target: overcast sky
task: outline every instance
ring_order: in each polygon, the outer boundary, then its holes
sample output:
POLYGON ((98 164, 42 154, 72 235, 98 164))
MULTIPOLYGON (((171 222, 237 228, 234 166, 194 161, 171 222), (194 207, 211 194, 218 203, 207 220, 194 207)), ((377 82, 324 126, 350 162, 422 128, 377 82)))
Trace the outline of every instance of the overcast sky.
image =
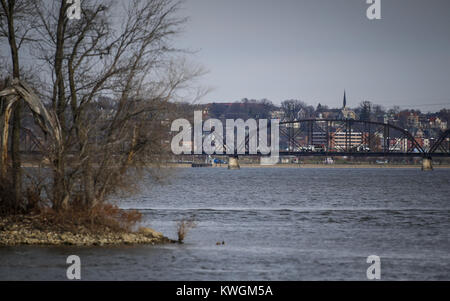
POLYGON ((389 107, 393 105, 407 106, 426 111, 450 106, 450 0, 381 0, 381 20, 368 20, 366 16, 368 5, 365 0, 185 0, 183 13, 190 17, 184 33, 177 41, 177 45, 198 51, 192 59, 202 65, 210 72, 203 77, 202 83, 215 89, 201 102, 231 102, 245 97, 258 99, 267 98, 275 103, 294 98, 315 105, 320 102, 331 106, 341 106, 344 88, 347 92, 347 105, 356 106, 365 99, 389 107))

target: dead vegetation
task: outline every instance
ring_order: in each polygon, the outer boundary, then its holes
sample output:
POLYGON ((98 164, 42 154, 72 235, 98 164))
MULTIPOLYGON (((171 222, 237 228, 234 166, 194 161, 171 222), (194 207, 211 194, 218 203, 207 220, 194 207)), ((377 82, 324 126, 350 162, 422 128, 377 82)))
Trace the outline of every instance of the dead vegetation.
MULTIPOLYGON (((134 192, 147 165, 157 166, 166 157, 169 147, 166 143, 171 113, 169 107, 173 102, 194 100, 203 95, 203 91, 192 86, 196 79, 204 73, 201 68, 188 64, 184 56, 187 52, 172 47, 172 40, 181 31, 186 19, 180 16, 180 2, 176 0, 135 0, 114 2, 107 6, 100 1, 92 0, 82 1, 82 19, 74 21, 67 19, 66 12, 71 4, 67 1, 17 0, 0 1, 0 41, 11 48, 11 66, 0 64, 0 75, 9 79, 0 85, 0 215, 27 214, 42 217, 46 224, 68 228, 78 224, 103 226, 113 229, 127 229, 139 219, 139 215, 107 204, 114 197, 122 192, 134 192), (18 139, 26 134, 33 141, 35 149, 46 166, 47 174, 43 177, 32 175, 32 181, 25 181, 20 159, 24 141, 18 139), (25 129, 20 123, 25 112, 31 112, 34 121, 25 129), (25 77, 22 70, 34 70, 38 68, 33 81, 25 77), (30 56, 28 60, 20 59, 23 54, 30 56), (39 182, 40 186, 32 186, 32 182, 39 182), (23 31, 23 35, 11 35, 23 31)), ((187 224, 182 227, 181 238, 191 225, 187 224)))
POLYGON ((192 217, 188 219, 183 219, 177 222, 177 228, 178 242, 182 244, 186 236, 189 231, 197 226, 197 224, 195 220, 195 217, 192 217))
POLYGON ((99 204, 93 207, 79 206, 73 206, 69 209, 57 212, 51 208, 46 208, 38 215, 36 221, 41 225, 37 225, 45 228, 62 231, 72 232, 73 233, 77 231, 82 227, 90 233, 117 232, 131 232, 133 227, 140 221, 142 217, 141 213, 135 210, 123 210, 114 205, 108 204, 99 204))
POLYGON ((9 221, 13 223, 22 221, 24 217, 28 218, 32 223, 33 228, 48 231, 79 233, 80 229, 87 233, 122 232, 131 232, 136 224, 141 221, 142 215, 138 210, 125 210, 108 203, 101 203, 94 206, 88 206, 82 202, 82 198, 77 201, 73 201, 71 206, 67 208, 59 210, 55 210, 44 201, 32 190, 28 190, 25 194, 24 202, 20 203, 13 202, 10 196, 10 185, 3 185, 4 181, 0 181, 0 217, 10 217, 9 221))

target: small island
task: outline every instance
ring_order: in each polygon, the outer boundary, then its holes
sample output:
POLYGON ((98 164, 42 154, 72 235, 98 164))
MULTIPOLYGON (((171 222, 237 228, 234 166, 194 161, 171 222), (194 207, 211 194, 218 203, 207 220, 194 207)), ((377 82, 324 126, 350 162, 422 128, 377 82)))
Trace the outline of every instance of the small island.
POLYGON ((149 228, 140 228, 137 232, 125 231, 116 231, 106 228, 101 231, 88 231, 85 226, 80 226, 72 231, 68 231, 50 228, 44 228, 36 227, 35 221, 40 218, 29 216, 16 216, 13 218, 0 218, 0 246, 29 245, 64 245, 87 246, 95 246, 118 245, 123 244, 127 245, 142 244, 151 244, 170 243, 174 241, 166 237, 161 233, 149 228), (21 218, 21 221, 16 221, 15 218, 21 218))

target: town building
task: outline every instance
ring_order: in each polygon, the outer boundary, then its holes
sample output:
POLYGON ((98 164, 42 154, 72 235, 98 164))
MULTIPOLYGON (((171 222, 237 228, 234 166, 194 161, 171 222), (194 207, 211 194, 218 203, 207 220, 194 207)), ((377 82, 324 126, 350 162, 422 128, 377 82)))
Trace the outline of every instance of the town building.
POLYGON ((342 131, 338 131, 331 133, 331 148, 335 150, 346 150, 349 148, 355 148, 361 146, 363 143, 363 133, 355 131, 348 131, 350 132, 342 131))
POLYGON ((340 113, 339 119, 351 119, 356 120, 356 114, 354 111, 347 107, 346 94, 345 90, 344 89, 343 106, 340 113))

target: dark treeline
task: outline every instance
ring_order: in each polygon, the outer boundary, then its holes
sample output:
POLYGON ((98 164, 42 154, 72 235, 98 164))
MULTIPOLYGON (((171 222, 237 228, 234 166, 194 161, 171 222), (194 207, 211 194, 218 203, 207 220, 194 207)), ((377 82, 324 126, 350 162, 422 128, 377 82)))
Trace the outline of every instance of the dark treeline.
POLYGON ((437 136, 448 127, 450 116, 450 109, 442 109, 436 112, 432 112, 424 113, 419 110, 413 109, 401 109, 397 106, 388 109, 380 105, 367 101, 361 102, 357 107, 349 108, 343 105, 339 107, 331 108, 325 105, 319 104, 315 107, 301 100, 292 99, 283 101, 278 105, 267 99, 258 100, 245 98, 239 101, 231 102, 210 103, 201 105, 195 105, 185 104, 184 112, 191 112, 195 110, 203 110, 205 115, 210 118, 225 119, 236 119, 240 118, 245 120, 249 118, 260 119, 264 119, 277 118, 281 120, 324 119, 351 119, 373 121, 392 124, 408 130, 415 135, 418 131, 423 133, 426 136, 437 136))

